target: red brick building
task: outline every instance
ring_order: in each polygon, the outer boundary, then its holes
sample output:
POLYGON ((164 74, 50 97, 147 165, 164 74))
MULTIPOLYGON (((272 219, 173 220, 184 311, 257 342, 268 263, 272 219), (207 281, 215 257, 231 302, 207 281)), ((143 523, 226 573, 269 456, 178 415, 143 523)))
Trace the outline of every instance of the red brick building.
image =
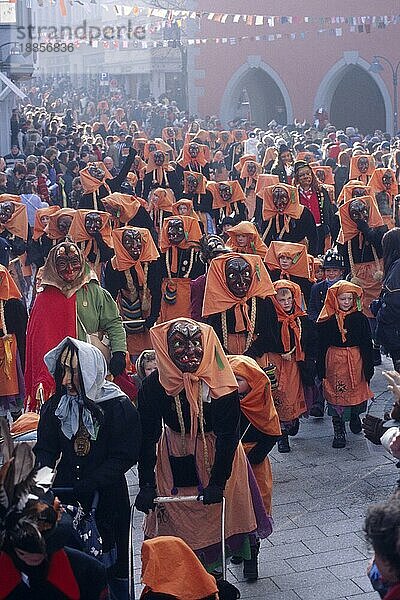
MULTIPOLYGON (((359 24, 318 22, 307 23, 302 19, 294 19, 292 23, 275 23, 273 28, 266 25, 246 25, 242 20, 236 24, 229 17, 226 23, 217 23, 202 17, 200 27, 188 26, 188 37, 213 38, 252 36, 274 36, 274 39, 242 40, 233 45, 211 42, 188 48, 188 68, 190 113, 202 115, 219 115, 224 123, 235 117, 249 118, 262 127, 273 119, 282 123, 293 122, 294 118, 311 121, 316 110, 321 107, 327 110, 331 122, 340 127, 355 125, 364 131, 379 129, 392 132, 394 123, 393 78, 391 68, 382 60, 383 71, 375 72, 370 70, 374 55, 384 56, 396 66, 400 58, 400 24, 391 24, 381 28, 363 25, 361 33, 359 24)), ((319 0, 293 0, 264 2, 253 0, 241 3, 231 0, 219 0, 218 5, 207 0, 198 0, 194 10, 255 15, 269 15, 306 17, 356 17, 394 15, 400 14, 399 0, 357 0, 328 2, 319 0)))

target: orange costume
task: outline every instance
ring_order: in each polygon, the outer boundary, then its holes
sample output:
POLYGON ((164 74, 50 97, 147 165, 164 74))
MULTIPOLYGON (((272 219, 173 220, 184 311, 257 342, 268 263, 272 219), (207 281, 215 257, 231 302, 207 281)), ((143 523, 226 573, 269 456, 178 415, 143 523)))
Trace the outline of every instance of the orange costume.
POLYGON ((111 174, 106 167, 102 161, 91 163, 86 167, 79 172, 79 174, 83 188, 84 194, 92 194, 93 202, 93 206, 96 211, 98 207, 98 200, 99 200, 97 192, 98 192, 100 187, 103 185, 110 194, 111 190, 106 182, 109 179, 113 179, 111 174), (103 172, 102 178, 100 180, 89 172, 92 165, 99 169, 103 172))
MULTIPOLYGON (((254 437, 258 438, 260 434, 250 430, 253 428, 262 434, 269 436, 281 436, 281 431, 278 415, 272 398, 270 381, 265 373, 253 358, 245 356, 228 356, 229 363, 236 377, 240 377, 248 383, 250 389, 240 400, 241 411, 245 417, 243 425, 241 420, 242 441, 246 454, 251 458, 250 451, 257 446, 257 442, 252 441, 254 437)), ((251 462, 253 472, 260 490, 266 512, 271 515, 272 501, 272 470, 268 455, 260 462, 251 462)))
POLYGON ((140 207, 143 206, 143 200, 136 197, 137 196, 115 192, 102 199, 103 205, 111 215, 111 219, 117 227, 123 226, 125 224, 129 223, 129 221, 135 217, 140 207))
POLYGON ((161 232, 165 218, 173 214, 172 207, 175 201, 175 196, 172 190, 173 189, 157 188, 150 192, 149 199, 149 212, 153 220, 154 226, 158 234, 161 232))
POLYGON ((71 208, 62 208, 51 214, 50 214, 48 223, 44 230, 44 231, 49 239, 53 240, 54 245, 55 244, 65 239, 65 233, 59 229, 58 225, 60 217, 70 217, 72 223, 72 219, 75 213, 75 210, 71 208))
POLYGON ((245 203, 245 195, 240 185, 239 181, 231 181, 219 182, 209 181, 206 186, 207 191, 211 193, 212 197, 212 207, 214 211, 218 211, 219 219, 229 216, 233 213, 237 215, 241 212, 245 212, 239 208, 239 204, 245 203), (220 186, 228 186, 231 195, 229 199, 225 201, 220 192, 220 186))
POLYGON ((262 300, 275 293, 269 276, 260 256, 234 253, 230 253, 214 258, 211 262, 207 274, 203 305, 202 316, 207 317, 217 331, 225 349, 230 354, 243 354, 250 346, 256 334, 258 309, 257 311, 257 299, 262 300), (251 270, 251 284, 245 295, 240 298, 233 294, 228 287, 226 280, 226 262, 235 258, 245 259, 251 270), (233 316, 231 326, 228 326, 228 310, 230 320, 233 316))
MULTIPOLYGON (((365 185, 362 181, 355 179, 356 180, 351 180, 346 183, 343 187, 338 197, 338 201, 337 202, 338 206, 347 201, 354 198, 354 190, 363 190, 363 195, 371 195, 371 190, 370 186, 365 185)), ((362 194, 358 194, 359 196, 362 194)))
POLYGON ((99 232, 103 241, 108 248, 112 248, 111 227, 109 215, 107 212, 96 211, 88 209, 81 209, 74 211, 73 217, 69 231, 68 236, 81 250, 85 258, 89 263, 91 267, 100 278, 101 262, 105 262, 108 258, 102 260, 101 254, 101 250, 96 239, 92 236, 88 232, 85 226, 85 220, 88 215, 95 215, 101 219, 101 225, 99 232))
POLYGON ((229 236, 226 242, 226 246, 230 248, 235 252, 246 254, 256 254, 264 258, 267 251, 267 247, 263 242, 254 224, 247 221, 242 221, 237 225, 229 229, 227 232, 229 236), (237 242, 237 236, 240 235, 247 236, 247 242, 245 246, 239 246, 237 242))
POLYGON ((202 274, 198 271, 198 252, 196 248, 201 237, 201 232, 198 220, 187 216, 173 216, 164 220, 159 243, 160 249, 164 256, 166 275, 163 279, 161 288, 162 294, 159 323, 176 318, 191 315, 190 288, 190 280, 202 274), (171 244, 168 238, 168 226, 170 221, 178 219, 183 223, 184 233, 184 239, 177 245, 171 244))
POLYGON ((398 193, 398 187, 394 171, 388 168, 377 168, 374 171, 369 182, 371 193, 375 195, 376 202, 384 223, 388 226, 389 229, 393 228, 399 220, 399 215, 396 215, 396 206, 394 200, 398 193), (384 185, 383 180, 385 176, 391 178, 391 183, 387 186, 384 185))
POLYGON ((375 161, 373 156, 368 154, 352 156, 350 162, 350 166, 349 179, 351 180, 356 179, 361 181, 365 184, 368 184, 372 174, 375 168, 375 161))
POLYGON ((246 197, 245 201, 248 212, 249 219, 252 219, 254 215, 256 206, 256 194, 255 192, 257 185, 258 178, 262 171, 261 165, 256 161, 256 157, 253 155, 243 155, 235 166, 236 170, 240 173, 240 179, 244 188, 244 192, 246 197), (248 169, 253 169, 253 173, 248 169))

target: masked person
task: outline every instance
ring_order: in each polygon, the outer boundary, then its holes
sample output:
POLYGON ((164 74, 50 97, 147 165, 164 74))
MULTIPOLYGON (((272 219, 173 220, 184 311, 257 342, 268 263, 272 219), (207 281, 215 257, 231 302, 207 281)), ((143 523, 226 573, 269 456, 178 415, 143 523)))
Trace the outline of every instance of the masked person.
MULTIPOLYGON (((338 250, 345 257, 346 265, 351 274, 351 281, 363 288, 363 311, 370 321, 371 330, 373 337, 375 330, 375 319, 370 309, 371 302, 379 298, 382 286, 383 271, 382 250, 382 239, 388 228, 384 223, 376 205, 375 199, 371 196, 357 197, 340 206, 339 213, 341 228, 338 238, 338 250)), ((377 344, 374 351, 376 365, 381 363, 379 347, 377 344)))
POLYGON ((148 200, 151 190, 158 188, 171 189, 176 197, 180 197, 181 187, 178 176, 173 166, 169 164, 167 154, 161 150, 156 150, 149 153, 149 156, 146 169, 146 173, 144 177, 143 197, 148 200))
POLYGON ((361 433, 361 423, 359 415, 366 410, 367 401, 374 396, 368 385, 374 373, 373 351, 371 333, 367 317, 362 313, 362 289, 352 283, 340 280, 328 288, 324 306, 317 320, 319 350, 318 355, 318 374, 323 383, 323 392, 328 405, 328 412, 332 417, 334 433, 332 448, 343 448, 346 444, 345 421, 350 421, 350 430, 354 433, 361 433))
POLYGON ((106 168, 103 162, 99 162, 89 163, 88 166, 80 171, 80 176, 82 183, 84 192, 80 201, 79 208, 85 209, 104 210, 102 199, 109 194, 120 191, 120 188, 126 177, 134 161, 137 152, 130 146, 129 151, 124 163, 117 176, 113 177, 106 168))
POLYGON ((0 395, 0 416, 10 416, 14 420, 19 417, 22 411, 25 392, 23 381, 23 367, 25 360, 25 350, 27 318, 27 312, 19 291, 7 269, 0 264, 0 395))
POLYGON ((212 195, 208 193, 206 188, 207 180, 203 174, 190 171, 183 171, 183 177, 184 187, 183 191, 184 197, 192 200, 194 209, 198 215, 203 225, 204 231, 208 233, 215 233, 215 226, 213 218, 212 203, 212 195))
POLYGON ((151 347, 148 330, 153 326, 159 316, 161 300, 161 264, 158 251, 148 229, 129 227, 113 229, 112 236, 115 255, 107 264, 105 275, 105 287, 117 302, 123 321, 127 321, 124 325, 127 336, 127 344, 130 355, 136 357, 145 349, 151 347))
POLYGON ((264 242, 268 246, 272 240, 307 244, 309 253, 313 255, 317 254, 317 232, 314 218, 310 210, 306 207, 300 204, 298 192, 297 188, 283 184, 279 184, 265 187, 260 193, 262 200, 262 214, 261 221, 258 225, 264 242))
POLYGON ((256 196, 255 192, 257 184, 258 177, 261 172, 261 165, 256 161, 256 157, 252 155, 243 155, 239 162, 235 167, 239 173, 239 181, 246 198, 245 202, 247 209, 249 221, 253 218, 256 206, 256 196))
MULTIPOLYGON (((241 157, 245 152, 245 142, 247 139, 247 132, 243 129, 233 129, 232 132, 233 143, 230 146, 227 159, 227 167, 231 174, 231 176, 234 176, 235 164, 239 161, 241 157)), ((236 176, 237 179, 237 173, 236 176)))
POLYGON ((345 202, 357 197, 371 195, 372 190, 371 190, 370 186, 365 185, 362 181, 356 180, 351 180, 344 185, 338 197, 337 204, 339 206, 345 202))
POLYGON ((374 157, 365 153, 360 155, 352 156, 350 162, 350 168, 349 179, 362 181, 365 185, 368 184, 371 177, 375 168, 375 164, 374 157))
POLYGON ((43 361, 44 355, 68 335, 85 341, 91 336, 91 340, 99 345, 105 353, 110 352, 110 372, 115 376, 120 375, 125 369, 126 337, 116 303, 108 292, 100 287, 96 276, 85 261, 82 253, 76 245, 71 242, 64 242, 52 248, 42 270, 41 289, 37 295, 30 316, 27 332, 27 352, 25 368, 26 407, 34 411, 39 407, 41 397, 46 401, 54 391, 55 383, 43 361), (104 343, 104 333, 108 336, 109 346, 104 343))
POLYGON ((29 264, 35 264, 38 269, 43 265, 48 254, 52 246, 52 241, 48 237, 45 230, 49 222, 51 215, 59 211, 59 206, 48 206, 50 207, 38 209, 35 213, 35 218, 32 237, 28 245, 27 252, 28 260, 29 264))
POLYGON ((270 381, 264 371, 251 357, 237 355, 227 357, 238 384, 241 414, 240 419, 240 428, 241 440, 259 487, 267 514, 272 515, 272 470, 268 455, 281 435, 281 431, 278 415, 272 398, 270 381))
POLYGON ((243 221, 227 230, 228 236, 229 236, 225 244, 234 252, 246 254, 256 254, 264 259, 267 252, 267 246, 263 243, 255 225, 247 221, 243 221))
POLYGON ((160 238, 160 248, 162 255, 162 272, 160 322, 183 316, 191 315, 190 300, 190 282, 202 274, 205 269, 204 264, 199 259, 198 243, 201 237, 201 231, 197 219, 183 216, 177 217, 173 216, 165 219, 160 238))
POLYGON ((144 200, 133 195, 116 192, 102 199, 104 208, 110 216, 113 223, 113 227, 122 227, 126 225, 150 229, 154 238, 154 227, 153 222, 147 210, 143 205, 144 200))
MULTIPOLYGON (((173 535, 183 539, 208 567, 219 562, 220 534, 220 504, 224 495, 227 500, 226 537, 225 541, 228 555, 232 553, 242 556, 247 560, 257 561, 256 536, 257 527, 244 451, 238 444, 238 427, 240 411, 237 383, 216 335, 210 326, 182 318, 153 327, 150 333, 155 351, 158 369, 143 381, 138 400, 138 408, 142 423, 143 433, 139 461, 139 493, 135 502, 136 509, 147 513, 144 530, 147 539, 160 535, 173 535), (200 503, 154 505, 155 496, 200 494, 204 497, 200 503), (251 557, 249 550, 249 542, 253 550, 251 557)), ((259 495, 257 487, 253 492, 259 495)))
POLYGON ((176 216, 187 216, 199 219, 197 214, 194 209, 192 200, 183 198, 172 205, 172 214, 176 216))
POLYGON ((300 203, 310 210, 314 218, 317 231, 318 240, 316 253, 320 254, 324 252, 326 247, 330 247, 332 239, 335 240, 338 232, 338 221, 335 212, 335 208, 331 201, 328 192, 324 187, 320 185, 311 167, 306 163, 302 161, 296 161, 294 165, 294 183, 298 187, 300 203))
POLYGON ((177 172, 181 182, 183 179, 183 171, 190 171, 201 174, 208 180, 210 180, 210 173, 209 162, 206 151, 204 145, 193 141, 189 143, 185 143, 182 149, 181 156, 177 161, 177 172))
POLYGON ((172 216, 173 212, 172 208, 175 201, 175 197, 171 189, 156 188, 151 191, 148 199, 149 203, 149 213, 154 225, 157 235, 160 235, 163 225, 165 219, 172 216))
POLYGON ((217 228, 221 227, 222 220, 226 217, 233 216, 238 222, 247 218, 247 211, 245 203, 245 195, 238 181, 231 181, 219 182, 209 181, 206 187, 207 193, 212 199, 213 218, 217 228))
POLYGON ((395 175, 392 169, 380 168, 374 169, 374 171, 369 182, 371 193, 375 195, 376 204, 384 222, 388 227, 389 230, 400 223, 400 215, 396 214, 396 207, 395 198, 398 193, 398 186, 395 179, 395 175))
POLYGON ((117 385, 106 380, 107 364, 101 352, 93 346, 67 336, 43 358, 55 384, 54 394, 42 407, 34 451, 39 465, 53 468, 57 461, 57 473, 54 483, 55 487, 73 489, 72 495, 60 494, 60 500, 69 503, 78 501, 86 512, 91 508, 95 493, 98 492, 98 503, 96 511, 96 522, 103 545, 103 560, 107 557, 109 565, 108 576, 111 588, 115 590, 115 598, 128 599, 128 579, 129 498, 125 474, 137 461, 140 444, 140 426, 138 414, 134 406, 117 385))
POLYGON ((277 410, 281 425, 282 435, 278 442, 278 451, 285 453, 290 451, 288 436, 297 434, 299 426, 299 418, 306 410, 303 382, 310 385, 314 382, 315 360, 315 337, 311 326, 302 307, 301 289, 296 283, 286 280, 278 280, 273 285, 276 295, 269 300, 270 304, 263 312, 263 321, 260 325, 260 333, 255 341, 251 345, 246 354, 266 364, 273 364, 276 368, 277 388, 273 393, 274 402, 277 410))
POLYGON ((51 240, 53 246, 65 240, 68 235, 72 220, 76 210, 69 208, 62 208, 50 214, 46 225, 44 229, 44 232, 49 240, 51 240))
POLYGON ((85 598, 89 600, 101 600, 107 596, 105 567, 98 560, 70 547, 64 547, 58 535, 57 524, 61 517, 61 504, 48 490, 41 477, 42 471, 35 468, 35 457, 29 444, 25 442, 14 445, 5 419, 0 419, 1 434, 3 438, 2 450, 3 470, 3 491, 0 502, 0 596, 8 600, 35 600, 42 597, 51 600, 63 598, 85 598), (14 470, 14 465, 19 465, 18 472, 14 470))
POLYGON ((244 354, 248 349, 259 331, 259 325, 264 309, 264 299, 274 293, 271 281, 261 258, 256 255, 249 255, 229 253, 213 259, 207 273, 202 315, 215 330, 226 352, 230 354, 244 354))
POLYGON ((302 244, 296 244, 285 242, 272 241, 265 256, 265 262, 272 281, 280 279, 284 279, 292 281, 296 283, 300 286, 305 303, 308 304, 313 281, 310 275, 308 257, 306 247, 302 244))
POLYGON ((80 210, 75 211, 68 234, 69 239, 76 243, 82 252, 85 259, 100 279, 101 275, 102 267, 113 255, 110 218, 107 212, 103 212, 90 210, 80 210))
POLYGON ((24 254, 27 248, 28 232, 28 223, 27 210, 25 205, 19 202, 9 201, 0 202, 0 234, 3 239, 7 240, 11 247, 11 257, 15 258, 24 254))

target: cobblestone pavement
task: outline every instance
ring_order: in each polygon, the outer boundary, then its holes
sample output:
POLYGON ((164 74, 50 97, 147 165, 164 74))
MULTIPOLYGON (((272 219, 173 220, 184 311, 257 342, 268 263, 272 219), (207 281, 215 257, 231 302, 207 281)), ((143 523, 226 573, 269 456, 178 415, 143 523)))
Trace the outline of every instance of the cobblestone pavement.
MULTIPOLYGON (((378 600, 379 596, 372 589, 366 574, 366 567, 371 553, 364 540, 362 530, 367 506, 388 496, 394 488, 398 475, 394 460, 381 448, 368 443, 362 434, 355 435, 348 431, 346 449, 331 448, 332 434, 331 418, 326 416, 322 419, 302 419, 298 435, 290 440, 292 451, 288 454, 279 454, 275 448, 271 455, 274 478, 273 505, 274 533, 262 542, 259 561, 259 581, 249 584, 242 579, 242 567, 229 564, 229 578, 240 590, 242 599, 291 600, 378 600)), ((385 406, 391 404, 391 395, 386 390, 386 384, 381 372, 382 368, 392 369, 391 361, 384 358, 383 366, 377 369, 371 385, 376 399, 369 412, 381 417, 385 406)), ((140 577, 141 516, 136 513, 135 526, 136 582, 140 577)), ((136 486, 132 479, 131 491, 134 495, 136 486)))

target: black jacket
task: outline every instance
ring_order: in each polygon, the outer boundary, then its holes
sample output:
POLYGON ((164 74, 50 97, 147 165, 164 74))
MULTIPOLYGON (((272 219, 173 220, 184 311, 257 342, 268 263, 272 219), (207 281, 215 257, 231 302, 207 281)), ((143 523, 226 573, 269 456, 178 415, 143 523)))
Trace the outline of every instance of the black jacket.
POLYGON ((378 342, 384 346, 391 355, 396 360, 400 358, 400 259, 398 259, 390 267, 383 283, 383 287, 380 298, 379 309, 376 315, 376 330, 375 335, 378 342))

